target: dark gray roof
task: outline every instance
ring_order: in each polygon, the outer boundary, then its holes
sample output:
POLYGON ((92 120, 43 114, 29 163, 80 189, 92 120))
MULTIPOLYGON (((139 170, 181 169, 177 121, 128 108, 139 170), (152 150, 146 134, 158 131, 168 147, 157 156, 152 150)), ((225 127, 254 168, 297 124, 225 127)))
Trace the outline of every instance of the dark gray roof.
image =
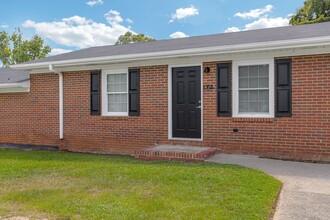
POLYGON ((11 68, 5 67, 1 68, 0 69, 0 84, 13 83, 17 83, 29 80, 30 79, 29 72, 24 70, 15 70, 11 68))
POLYGON ((330 22, 324 22, 326 23, 311 24, 307 25, 291 26, 245 31, 232 33, 227 33, 204 36, 200 36, 167 40, 161 40, 152 42, 128 44, 124 45, 115 45, 94 47, 54 56, 48 57, 43 59, 30 62, 28 63, 39 63, 55 61, 72 60, 86 58, 91 58, 111 56, 134 54, 153 52, 160 52, 196 48, 219 46, 227 46, 240 44, 257 43, 263 42, 287 40, 317 37, 330 36, 330 22))

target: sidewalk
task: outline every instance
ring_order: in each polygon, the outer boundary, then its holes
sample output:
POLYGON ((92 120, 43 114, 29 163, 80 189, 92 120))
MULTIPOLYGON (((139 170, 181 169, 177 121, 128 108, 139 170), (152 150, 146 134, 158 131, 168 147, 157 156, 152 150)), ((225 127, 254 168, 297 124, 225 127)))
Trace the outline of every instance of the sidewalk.
POLYGON ((283 182, 283 188, 274 217, 275 220, 291 220, 295 219, 300 220, 324 220, 328 220, 330 215, 330 164, 319 164, 296 162, 284 161, 280 160, 262 159, 257 156, 243 155, 239 155, 217 154, 206 161, 227 164, 236 164, 260 170, 273 176, 283 182))

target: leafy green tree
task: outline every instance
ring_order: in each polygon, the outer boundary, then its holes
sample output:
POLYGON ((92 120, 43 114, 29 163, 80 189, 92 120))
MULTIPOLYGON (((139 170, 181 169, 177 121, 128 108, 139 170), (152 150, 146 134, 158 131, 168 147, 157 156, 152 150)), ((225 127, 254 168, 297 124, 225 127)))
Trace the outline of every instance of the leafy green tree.
POLYGON ((145 34, 133 34, 133 33, 129 31, 122 35, 120 36, 118 40, 115 44, 115 45, 126 44, 132 43, 143 42, 155 41, 155 39, 144 35, 145 34))
POLYGON ((291 17, 290 22, 291 25, 296 25, 307 24, 323 22, 330 21, 330 0, 305 0, 304 5, 303 7, 297 9, 296 13, 291 17))
POLYGON ((47 56, 51 50, 50 46, 44 45, 43 39, 36 35, 30 40, 23 40, 23 34, 18 27, 11 36, 7 32, 3 31, 0 32, 0 59, 4 66, 7 66, 19 63, 31 61, 37 59, 43 58, 47 56))

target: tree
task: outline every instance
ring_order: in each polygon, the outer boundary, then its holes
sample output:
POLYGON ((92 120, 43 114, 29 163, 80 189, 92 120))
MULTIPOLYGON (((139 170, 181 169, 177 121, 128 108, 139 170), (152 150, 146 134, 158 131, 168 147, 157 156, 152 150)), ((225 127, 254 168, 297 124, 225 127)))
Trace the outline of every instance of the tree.
POLYGON ((144 35, 145 34, 133 34, 133 33, 129 31, 122 35, 120 36, 118 40, 115 44, 115 45, 126 44, 132 43, 143 42, 155 41, 155 39, 144 35))
POLYGON ((290 20, 290 24, 292 25, 296 25, 307 24, 323 22, 330 21, 330 0, 305 0, 304 5, 303 7, 297 9, 296 14, 293 15, 290 20))
POLYGON ((37 35, 33 36, 32 40, 23 40, 23 34, 18 27, 11 36, 7 32, 3 31, 0 32, 0 59, 4 66, 7 66, 19 63, 31 61, 37 59, 43 58, 47 56, 51 50, 50 46, 44 45, 44 40, 37 35))

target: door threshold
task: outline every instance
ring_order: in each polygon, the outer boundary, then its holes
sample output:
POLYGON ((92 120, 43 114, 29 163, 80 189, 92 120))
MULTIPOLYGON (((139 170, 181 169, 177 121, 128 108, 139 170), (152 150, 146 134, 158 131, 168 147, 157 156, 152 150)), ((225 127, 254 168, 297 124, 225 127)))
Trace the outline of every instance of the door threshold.
POLYGON ((201 138, 180 138, 172 137, 168 139, 170 140, 174 140, 189 141, 203 141, 203 139, 201 138))

